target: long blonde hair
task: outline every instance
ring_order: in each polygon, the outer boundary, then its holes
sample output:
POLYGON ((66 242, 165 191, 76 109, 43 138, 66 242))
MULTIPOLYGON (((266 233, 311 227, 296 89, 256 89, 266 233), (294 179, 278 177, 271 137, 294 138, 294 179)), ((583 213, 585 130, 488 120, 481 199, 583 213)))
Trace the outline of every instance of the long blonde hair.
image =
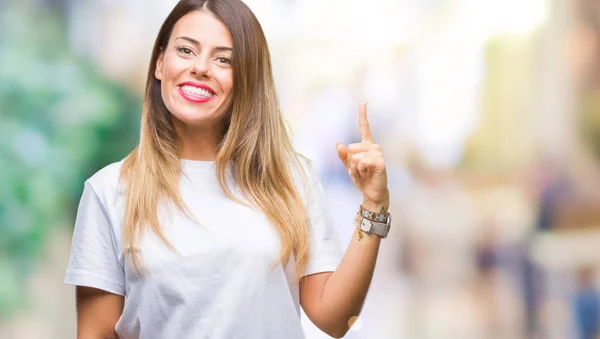
POLYGON ((121 179, 126 188, 125 197, 126 204, 123 225, 124 248, 130 248, 127 254, 136 271, 142 275, 139 253, 135 251, 140 235, 148 228, 155 233, 173 250, 173 246, 164 235, 158 222, 157 208, 159 203, 166 200, 174 202, 179 209, 190 215, 180 196, 179 181, 182 172, 179 154, 179 142, 170 113, 162 100, 160 82, 154 75, 158 57, 166 48, 175 23, 186 14, 195 10, 209 11, 229 29, 233 42, 232 62, 234 82, 231 107, 225 117, 225 129, 219 143, 215 163, 218 182, 223 190, 230 198, 243 203, 232 194, 228 180, 227 171, 231 171, 235 184, 249 203, 263 211, 268 219, 277 229, 281 242, 280 256, 276 262, 286 264, 293 253, 296 265, 296 282, 301 278, 309 259, 308 234, 310 225, 305 204, 294 179, 294 170, 306 176, 298 154, 294 150, 278 105, 267 42, 259 22, 249 8, 241 0, 182 0, 176 5, 161 27, 154 45, 148 72, 142 115, 140 143, 125 159, 121 171, 121 179))

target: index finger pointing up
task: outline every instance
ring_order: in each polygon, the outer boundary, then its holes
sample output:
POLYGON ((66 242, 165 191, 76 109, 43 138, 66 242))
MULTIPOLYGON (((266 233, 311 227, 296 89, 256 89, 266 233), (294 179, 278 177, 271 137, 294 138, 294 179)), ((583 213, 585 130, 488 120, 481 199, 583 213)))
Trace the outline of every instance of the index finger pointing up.
POLYGON ((359 125, 360 133, 362 138, 362 142, 367 142, 372 143, 373 141, 371 133, 369 124, 367 118, 367 103, 368 102, 364 101, 360 104, 359 113, 359 125))

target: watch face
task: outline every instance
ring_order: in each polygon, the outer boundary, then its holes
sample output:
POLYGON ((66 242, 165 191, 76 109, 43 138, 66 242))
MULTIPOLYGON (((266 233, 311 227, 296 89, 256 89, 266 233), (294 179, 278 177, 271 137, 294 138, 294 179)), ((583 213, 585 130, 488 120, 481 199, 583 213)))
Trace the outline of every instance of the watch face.
POLYGON ((361 222, 362 226, 361 229, 366 232, 369 233, 370 233, 373 225, 373 223, 368 220, 364 218, 363 218, 361 222))

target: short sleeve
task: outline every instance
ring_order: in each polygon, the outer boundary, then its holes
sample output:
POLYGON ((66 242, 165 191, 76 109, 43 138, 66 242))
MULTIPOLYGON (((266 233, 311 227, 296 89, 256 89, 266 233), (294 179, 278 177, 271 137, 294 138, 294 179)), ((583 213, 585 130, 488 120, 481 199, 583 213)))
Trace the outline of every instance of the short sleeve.
POLYGON ((326 196, 322 183, 318 180, 312 187, 309 193, 307 206, 311 224, 311 228, 309 240, 309 248, 310 258, 304 275, 308 275, 323 272, 328 272, 335 271, 341 261, 343 254, 338 235, 335 228, 331 215, 326 196))
POLYGON ((69 260, 64 281, 67 284, 92 287, 120 295, 125 295, 125 277, 123 265, 119 262, 115 235, 106 209, 89 182, 86 181, 78 209, 72 241, 69 260))

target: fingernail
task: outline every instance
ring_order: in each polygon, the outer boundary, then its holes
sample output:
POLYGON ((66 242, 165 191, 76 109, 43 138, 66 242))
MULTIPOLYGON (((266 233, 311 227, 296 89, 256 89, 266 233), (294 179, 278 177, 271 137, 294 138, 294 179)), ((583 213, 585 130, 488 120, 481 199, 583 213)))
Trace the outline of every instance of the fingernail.
POLYGON ((348 169, 348 173, 351 177, 352 176, 351 169, 348 169))

